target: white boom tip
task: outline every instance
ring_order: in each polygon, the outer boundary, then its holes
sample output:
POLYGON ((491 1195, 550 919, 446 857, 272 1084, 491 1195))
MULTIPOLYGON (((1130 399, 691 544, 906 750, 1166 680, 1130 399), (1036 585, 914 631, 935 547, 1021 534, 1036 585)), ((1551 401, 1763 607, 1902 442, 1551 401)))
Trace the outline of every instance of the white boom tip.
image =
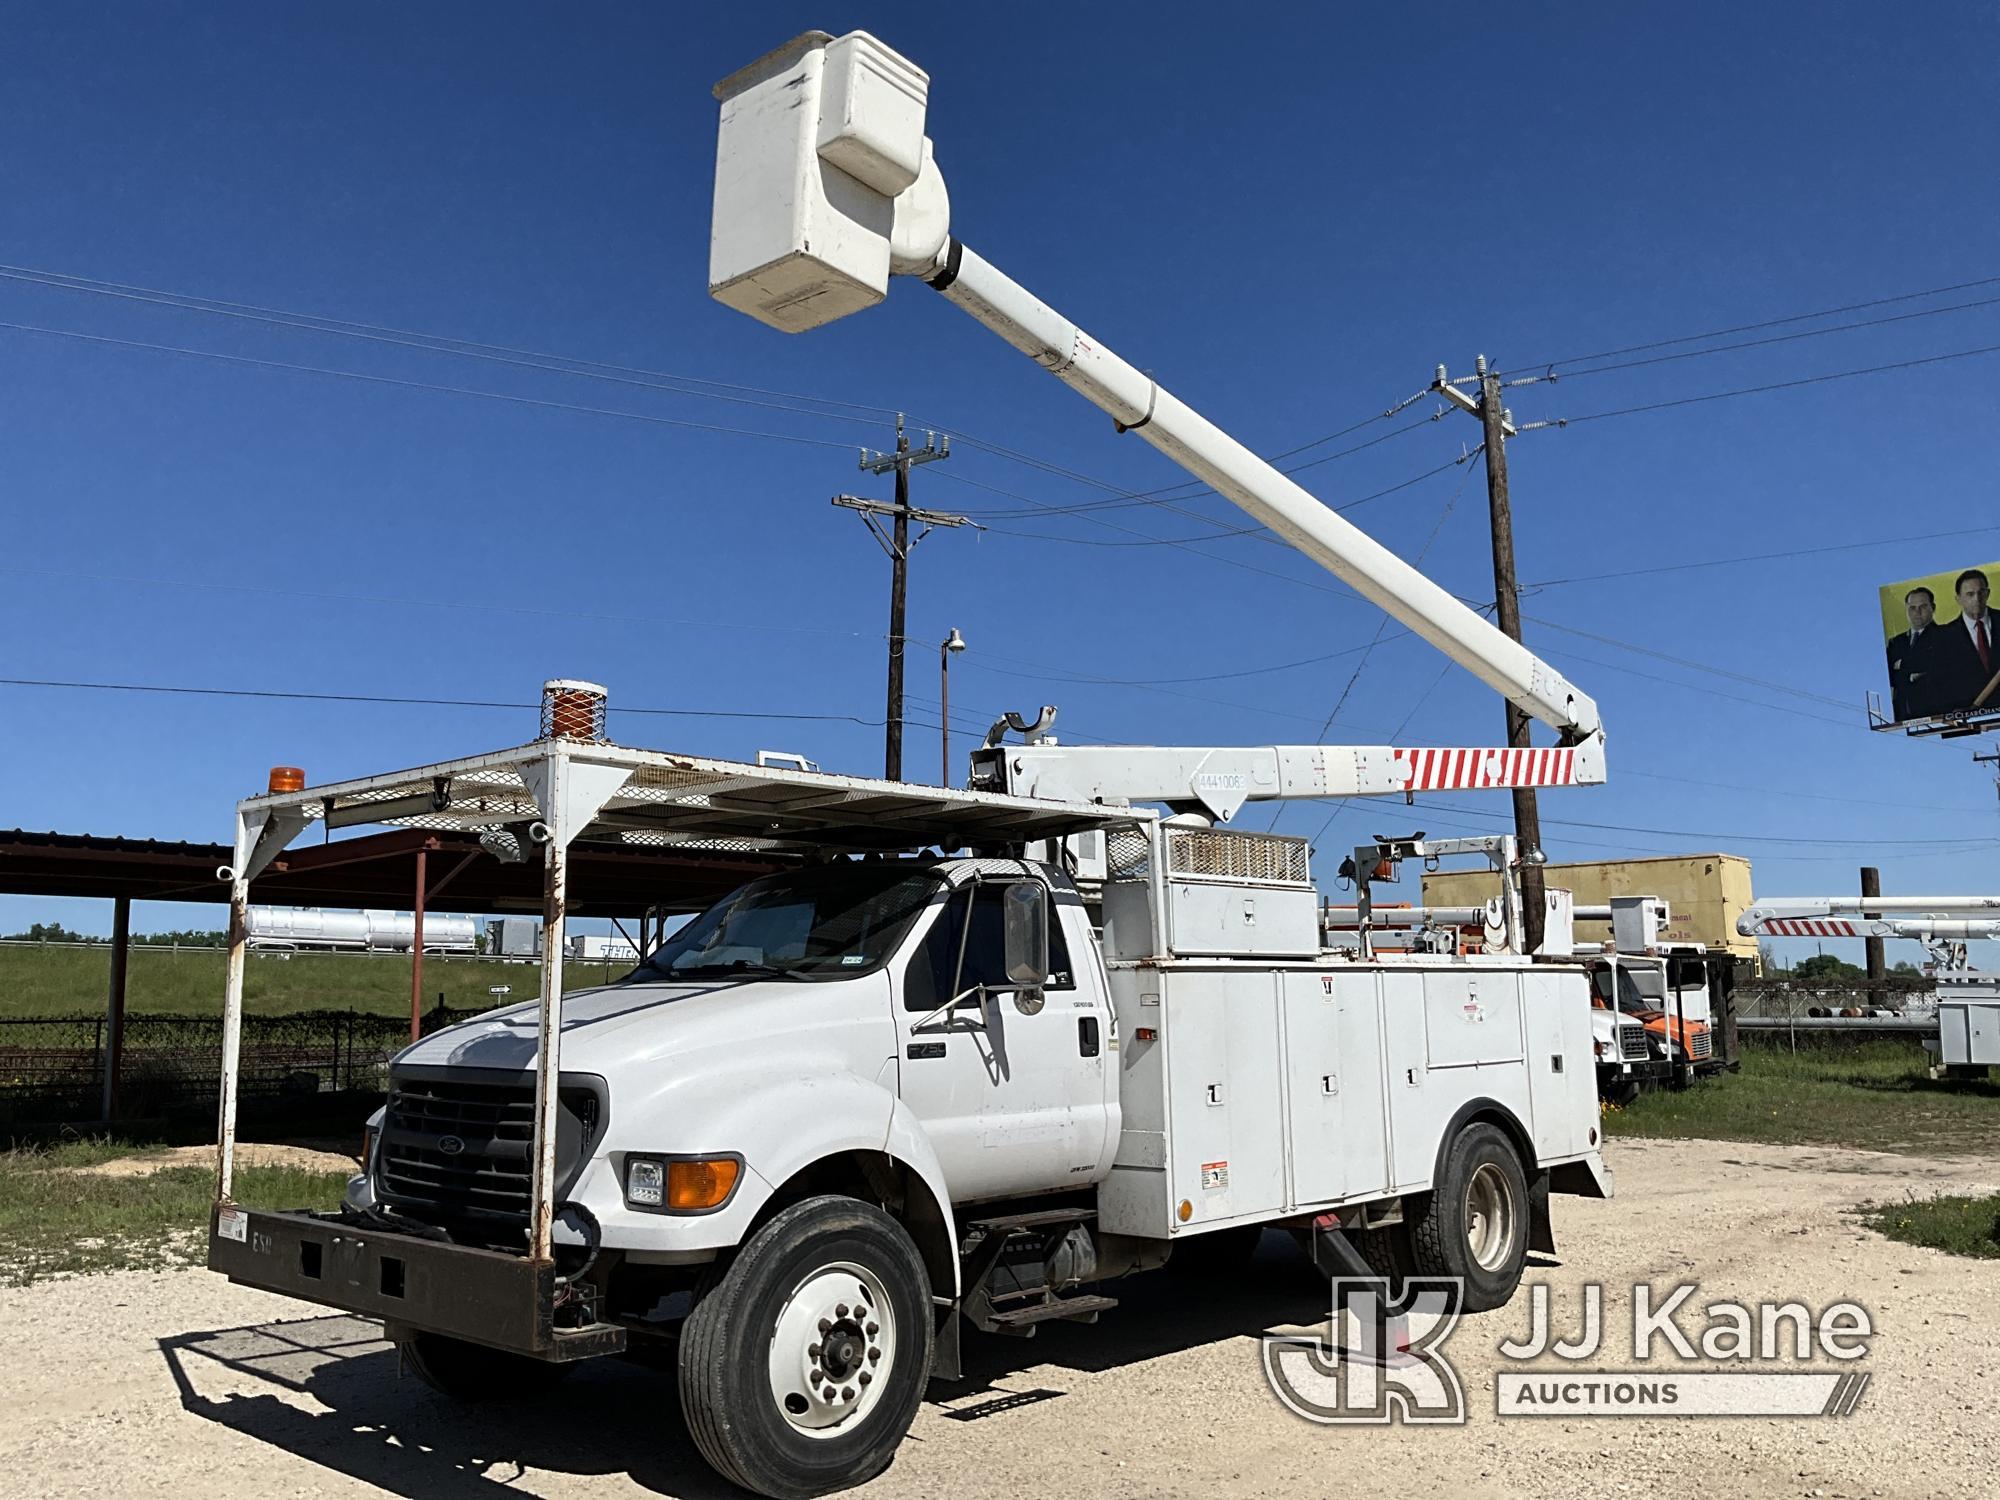
POLYGON ((792 40, 716 85, 721 107, 711 245, 710 290, 715 299, 783 332, 804 332, 881 302, 892 274, 926 274, 944 250, 949 224, 949 202, 924 132, 929 84, 927 73, 864 31, 838 37, 814 30, 792 40))

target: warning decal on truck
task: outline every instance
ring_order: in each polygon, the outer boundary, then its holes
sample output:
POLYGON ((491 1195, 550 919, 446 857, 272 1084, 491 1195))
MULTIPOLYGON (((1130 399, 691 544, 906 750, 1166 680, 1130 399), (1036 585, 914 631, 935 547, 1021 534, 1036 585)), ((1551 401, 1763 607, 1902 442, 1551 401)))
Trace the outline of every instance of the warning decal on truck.
POLYGON ((246 1211, 232 1207, 223 1207, 217 1211, 217 1233, 222 1237, 242 1243, 247 1241, 248 1216, 246 1211))
POLYGON ((1226 1189, 1228 1185, 1228 1161, 1204 1163, 1201 1168, 1201 1186, 1204 1191, 1226 1189))

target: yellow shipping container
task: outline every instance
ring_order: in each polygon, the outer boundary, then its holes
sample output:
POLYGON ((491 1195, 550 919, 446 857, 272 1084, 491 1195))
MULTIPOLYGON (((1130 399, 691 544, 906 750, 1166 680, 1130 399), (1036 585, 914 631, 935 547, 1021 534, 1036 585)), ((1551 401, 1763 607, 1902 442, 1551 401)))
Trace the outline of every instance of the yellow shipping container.
MULTIPOLYGON (((1745 959, 1757 959, 1757 940, 1740 936, 1734 927, 1739 914, 1752 903, 1751 863, 1746 857, 1714 853, 1547 866, 1547 885, 1571 891, 1577 905, 1603 905, 1615 896, 1656 896, 1668 902, 1671 918, 1665 933, 1671 940, 1695 943, 1745 959)), ((1424 905, 1466 905, 1482 902, 1497 894, 1497 876, 1489 872, 1437 872, 1424 875, 1422 888, 1424 905)), ((1610 940, 1609 923, 1576 923, 1578 941, 1610 940)), ((1394 899, 1384 889, 1377 899, 1394 899)))

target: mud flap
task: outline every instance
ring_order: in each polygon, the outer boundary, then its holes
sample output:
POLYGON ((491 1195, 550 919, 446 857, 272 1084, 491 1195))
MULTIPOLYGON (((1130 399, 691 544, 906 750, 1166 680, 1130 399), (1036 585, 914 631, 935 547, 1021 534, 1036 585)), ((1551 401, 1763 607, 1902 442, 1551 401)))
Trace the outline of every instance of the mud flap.
POLYGON ((1549 1173, 1544 1172, 1537 1175, 1529 1187, 1529 1227, 1528 1250, 1554 1255, 1556 1251, 1549 1205, 1550 1187, 1549 1173))
POLYGON ((958 1382, 963 1380, 961 1340, 964 1323, 955 1300, 934 1307, 938 1321, 929 1378, 933 1381, 958 1382))

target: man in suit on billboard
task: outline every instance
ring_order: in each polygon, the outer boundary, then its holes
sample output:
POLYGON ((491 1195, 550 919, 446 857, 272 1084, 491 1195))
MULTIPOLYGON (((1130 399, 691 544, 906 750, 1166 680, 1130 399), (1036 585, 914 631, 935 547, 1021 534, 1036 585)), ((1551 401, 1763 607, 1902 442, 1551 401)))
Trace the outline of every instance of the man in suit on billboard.
MULTIPOLYGON (((1973 568, 1961 574, 1954 585, 1961 619, 1939 628, 1940 646, 1937 663, 1938 711, 1970 708, 2000 670, 2000 635, 1996 635, 1996 623, 1988 607, 1989 583, 1985 572, 1973 568)), ((1996 689, 1981 708, 2000 708, 2000 689, 1996 689)))
POLYGON ((1934 624, 1935 598, 1929 587, 1919 586, 1910 590, 1904 600, 1908 628, 1888 641, 1887 652, 1893 714, 1898 722, 1926 718, 1942 710, 1939 670, 1944 631, 1934 624))

